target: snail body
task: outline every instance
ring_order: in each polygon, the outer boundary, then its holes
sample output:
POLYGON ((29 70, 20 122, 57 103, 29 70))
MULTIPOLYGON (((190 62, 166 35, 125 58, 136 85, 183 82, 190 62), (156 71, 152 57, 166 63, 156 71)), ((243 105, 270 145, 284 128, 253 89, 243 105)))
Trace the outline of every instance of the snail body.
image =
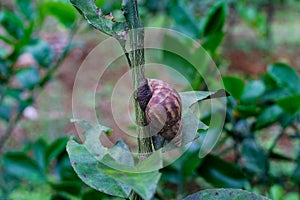
POLYGON ((182 108, 181 99, 177 91, 164 81, 156 79, 144 79, 139 87, 137 91, 137 99, 141 108, 146 114, 147 124, 145 125, 150 125, 151 130, 152 134, 159 134, 165 139, 169 141, 173 140, 172 142, 178 146, 181 142, 181 138, 182 120, 181 122, 182 108))

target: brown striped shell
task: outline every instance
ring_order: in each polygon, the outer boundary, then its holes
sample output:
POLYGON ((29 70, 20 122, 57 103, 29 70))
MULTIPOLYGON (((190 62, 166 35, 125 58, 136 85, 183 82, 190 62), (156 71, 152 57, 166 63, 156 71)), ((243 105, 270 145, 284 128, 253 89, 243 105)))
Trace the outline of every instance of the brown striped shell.
MULTIPOLYGON (((160 134, 167 140, 171 140, 175 138, 175 136, 180 136, 182 124, 181 120, 182 110, 181 99, 177 91, 174 89, 167 83, 161 80, 155 79, 145 79, 142 83, 138 89, 137 94, 137 98, 139 102, 141 108, 146 114, 147 122, 153 130, 160 134)), ((177 144, 180 142, 176 142, 177 144)))

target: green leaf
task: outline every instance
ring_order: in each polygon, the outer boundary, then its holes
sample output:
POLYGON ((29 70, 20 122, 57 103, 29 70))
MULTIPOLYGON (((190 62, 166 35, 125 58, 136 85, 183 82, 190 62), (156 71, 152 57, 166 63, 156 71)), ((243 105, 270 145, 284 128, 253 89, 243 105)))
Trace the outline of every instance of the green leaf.
POLYGON ((204 190, 188 196, 187 197, 183 199, 186 200, 232 200, 270 200, 266 197, 265 197, 258 195, 254 193, 251 193, 247 191, 239 189, 207 189, 209 190, 204 190))
POLYGON ((284 88, 288 89, 291 93, 296 94, 300 94, 300 81, 299 77, 297 73, 293 68, 288 65, 281 63, 276 63, 274 64, 269 66, 268 69, 268 73, 276 82, 278 86, 284 88))
POLYGON ((54 58, 54 53, 48 43, 43 41, 38 41, 34 44, 26 47, 25 51, 26 51, 32 54, 32 55, 39 64, 41 66, 47 68, 49 68, 54 58))
POLYGON ((57 139, 48 146, 45 151, 45 160, 47 165, 49 165, 52 160, 56 158, 65 151, 65 148, 68 141, 68 138, 66 137, 62 137, 57 139))
POLYGON ((24 109, 33 104, 33 98, 29 98, 29 99, 20 100, 19 102, 18 109, 19 112, 23 112, 24 110, 24 109))
POLYGON ((280 185, 273 185, 270 189, 270 194, 272 198, 272 200, 281 200, 283 198, 284 190, 280 185))
POLYGON ((221 3, 217 3, 210 11, 207 17, 203 27, 203 37, 206 37, 213 34, 217 33, 221 33, 226 20, 227 12, 226 3, 224 2, 219 2, 221 3))
POLYGON ((298 183, 300 183, 300 159, 298 159, 297 164, 294 171, 292 175, 292 178, 298 183))
POLYGON ((174 18, 175 25, 174 29, 189 36, 193 38, 199 38, 200 34, 200 30, 199 25, 197 22, 197 21, 191 13, 193 12, 189 10, 188 10, 187 6, 183 5, 183 3, 179 2, 177 3, 171 4, 168 9, 170 17, 171 16, 173 20, 174 18))
POLYGON ((272 89, 274 88, 270 89, 263 95, 261 99, 263 103, 270 103, 268 102, 274 103, 274 101, 275 101, 282 98, 289 96, 291 96, 291 93, 286 89, 272 89))
POLYGON ((2 119, 8 122, 9 122, 10 119, 12 115, 12 107, 8 105, 2 104, 0 104, 0 119, 2 119))
MULTIPOLYGON (((70 163, 70 159, 69 158, 66 150, 56 158, 54 163, 55 165, 55 174, 58 178, 59 180, 68 181, 79 181, 79 179, 77 175, 72 167, 70 163)), ((47 166, 51 166, 51 163, 50 165, 47 166)))
POLYGON ((45 152, 47 144, 46 143, 43 139, 40 139, 36 141, 33 145, 33 149, 35 157, 35 160, 41 170, 44 172, 46 171, 45 152))
MULTIPOLYGON (((195 67, 189 62, 185 59, 191 56, 190 55, 186 55, 186 57, 182 57, 178 55, 175 53, 168 51, 163 51, 163 61, 162 61, 164 65, 169 66, 176 70, 179 74, 183 76, 191 83, 193 83, 195 80, 197 76, 197 71, 195 67)), ((184 50, 182 51, 185 52, 189 52, 187 51, 189 50, 185 51, 185 47, 178 44, 178 47, 181 46, 180 48, 184 50)), ((172 43, 172 48, 175 48, 176 43, 172 43)), ((169 43, 171 42, 164 40, 164 42, 169 43)))
POLYGON ((16 15, 12 12, 8 11, 6 11, 5 10, 0 12, 0 21, 1 27, 3 27, 9 35, 15 38, 16 39, 21 39, 24 35, 24 26, 22 20, 16 15))
POLYGON ((241 188, 244 187, 247 182, 247 180, 244 174, 239 167, 231 163, 227 162, 216 156, 211 155, 207 155, 204 159, 201 165, 198 169, 197 171, 200 176, 201 176, 207 181, 213 184, 214 186, 219 187, 237 188, 241 188))
POLYGON ((99 125, 98 127, 94 127, 87 122, 82 120, 74 119, 72 119, 71 122, 73 122, 78 123, 83 129, 84 127, 84 133, 83 133, 85 137, 84 145, 89 152, 93 155, 97 157, 97 159, 102 160, 104 156, 108 153, 108 148, 104 147, 101 143, 99 139, 100 135, 104 132, 110 132, 111 130, 107 127, 99 125))
POLYGON ((238 99, 240 99, 242 94, 243 94, 244 90, 244 81, 241 79, 237 77, 229 76, 225 76, 227 77, 223 77, 223 81, 225 89, 235 98, 238 99))
POLYGON ((80 182, 76 181, 60 181, 62 182, 54 183, 50 183, 50 186, 56 191, 66 192, 67 193, 75 196, 79 196, 81 192, 82 184, 80 182))
MULTIPOLYGON (((192 175, 202 162, 202 161, 198 156, 200 148, 200 145, 197 143, 192 143, 188 150, 168 168, 166 168, 163 174, 163 179, 173 179, 174 177, 174 174, 172 174, 173 177, 167 177, 168 173, 166 174, 164 174, 168 171, 173 170, 169 168, 172 168, 176 169, 175 172, 178 176, 185 175, 182 177, 187 178, 191 175, 192 175)), ((180 179, 177 179, 177 181, 180 181, 180 179)))
POLYGON ((7 77, 9 73, 9 65, 6 60, 1 58, 1 54, 0 57, 0 76, 1 80, 3 77, 3 79, 7 77))
POLYGON ((236 108, 236 109, 241 116, 244 117, 255 116, 259 114, 260 114, 261 110, 261 108, 256 106, 257 105, 238 105, 236 108))
POLYGON ((217 33, 211 34, 207 36, 203 39, 202 47, 208 51, 212 54, 214 54, 216 50, 220 45, 223 40, 223 39, 225 35, 225 33, 221 32, 219 33, 217 33))
MULTIPOLYGON (((194 90, 198 90, 200 86, 203 82, 203 78, 200 76, 206 73, 209 67, 209 58, 207 52, 201 47, 196 47, 191 39, 183 36, 179 41, 177 36, 171 35, 164 35, 163 40, 163 44, 162 59, 157 61, 174 69, 179 73, 174 73, 173 79, 176 80, 180 73, 179 81, 183 75, 189 82, 194 90), (201 60, 201 62, 198 61, 201 60)), ((173 70, 170 70, 170 74, 173 70)))
POLYGON ((67 27, 69 27, 69 28, 73 25, 76 20, 76 11, 70 4, 58 1, 48 1, 43 4, 42 3, 43 14, 46 15, 50 15, 54 16, 57 20, 67 27))
POLYGON ((257 118, 255 127, 258 129, 258 128, 262 128, 274 122, 283 114, 283 110, 278 106, 277 105, 273 105, 271 106, 266 108, 257 118))
POLYGON ((98 200, 102 199, 106 199, 104 198, 108 196, 103 193, 101 193, 95 190, 91 190, 86 192, 82 195, 82 200, 83 200, 100 199, 98 200))
POLYGON ((5 92, 6 94, 7 95, 19 101, 21 97, 21 95, 23 92, 23 90, 18 88, 7 88, 5 92))
POLYGON ((16 0, 16 4, 20 12, 29 20, 33 20, 35 18, 36 14, 35 10, 36 10, 33 5, 33 1, 31 0, 16 0))
POLYGON ((6 172, 7 173, 21 179, 26 179, 32 181, 36 181, 40 182, 41 181, 45 181, 45 177, 44 176, 41 172, 38 166, 39 165, 24 153, 20 152, 9 152, 3 155, 3 166, 6 172))
POLYGON ((87 150, 84 145, 79 144, 72 140, 70 140, 67 145, 67 151, 69 155, 71 163, 76 172, 81 179, 87 184, 91 187, 99 191, 112 195, 127 198, 132 188, 134 190, 145 199, 150 199, 153 195, 155 191, 160 175, 157 171, 148 173, 130 173, 111 168, 98 161, 95 157, 91 154, 87 150))
POLYGON ((259 174, 263 174, 267 171, 268 167, 268 158, 266 154, 262 148, 252 139, 247 139, 243 141, 242 146, 242 152, 243 164, 246 169, 252 172, 259 174))
POLYGON ((266 88, 263 82, 259 80, 253 80, 255 81, 251 81, 245 86, 241 99, 243 102, 247 102, 252 101, 257 99, 263 95, 266 89, 266 88))
POLYGON ((25 88, 31 88, 35 86, 35 85, 39 83, 40 77, 38 69, 34 67, 30 67, 30 68, 23 69, 17 72, 16 77, 16 78, 21 85, 25 88))
POLYGON ((286 112, 290 114, 294 114, 298 112, 300 108, 300 94, 296 95, 295 95, 282 98, 277 100, 276 103, 278 105, 286 112))
POLYGON ((216 98, 226 97, 228 94, 225 90, 221 89, 219 90, 214 92, 202 91, 195 91, 181 92, 179 93, 182 101, 183 110, 192 106, 196 103, 203 100, 207 99, 216 98))
POLYGON ((127 26, 126 22, 114 22, 111 20, 107 19, 106 20, 104 15, 99 15, 98 10, 99 12, 99 10, 95 4, 95 0, 88 0, 84 1, 80 0, 70 0, 70 1, 73 5, 84 17, 88 22, 90 24, 95 28, 100 31, 111 36, 113 36, 119 40, 122 40, 120 36, 122 32, 126 31, 127 30, 127 26))

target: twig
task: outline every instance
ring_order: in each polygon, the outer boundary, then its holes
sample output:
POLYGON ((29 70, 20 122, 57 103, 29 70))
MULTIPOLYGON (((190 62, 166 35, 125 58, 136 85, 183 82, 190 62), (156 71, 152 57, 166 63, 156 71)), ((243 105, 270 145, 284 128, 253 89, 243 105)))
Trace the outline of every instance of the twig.
POLYGON ((0 140, 0 152, 2 152, 2 148, 4 147, 6 142, 9 138, 11 134, 21 117, 23 113, 24 112, 18 112, 15 118, 10 120, 8 126, 0 140))

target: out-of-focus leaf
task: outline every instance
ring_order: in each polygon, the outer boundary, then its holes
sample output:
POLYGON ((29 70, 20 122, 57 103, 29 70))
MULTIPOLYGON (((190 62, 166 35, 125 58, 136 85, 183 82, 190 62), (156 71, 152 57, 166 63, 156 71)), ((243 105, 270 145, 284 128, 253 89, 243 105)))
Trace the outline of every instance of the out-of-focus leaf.
POLYGON ((108 196, 106 195, 105 194, 95 190, 91 190, 86 192, 82 195, 82 200, 86 200, 97 199, 106 199, 104 198, 108 196))
POLYGON ((283 198, 284 190, 280 185, 273 185, 270 190, 270 194, 272 198, 272 200, 281 200, 283 198))
POLYGON ((258 116, 255 127, 257 128, 261 128, 266 126, 274 122, 283 114, 283 110, 278 106, 277 105, 273 105, 273 106, 268 107, 258 116))
POLYGON ((261 112, 261 108, 254 105, 239 105, 236 107, 236 111, 238 111, 239 115, 243 116, 241 117, 246 117, 250 116, 257 115, 261 112))
POLYGON ((55 183, 50 183, 50 186, 56 191, 66 192, 67 193, 75 196, 79 196, 81 192, 82 184, 80 182, 76 181, 61 181, 63 182, 55 183))
POLYGON ((26 51, 32 54, 32 55, 39 64, 43 67, 48 68, 52 62, 54 58, 54 54, 50 46, 47 42, 41 41, 39 41, 33 45, 27 46, 26 51))
POLYGON ((299 183, 300 183, 300 159, 298 159, 297 165, 293 173, 292 178, 295 180, 299 183))
POLYGON ((25 154, 21 152, 9 152, 3 155, 3 166, 6 172, 18 178, 23 179, 27 179, 33 181, 45 181, 45 177, 44 176, 41 172, 39 168, 37 163, 30 158, 25 154))
POLYGON ((16 78, 21 85, 25 88, 31 88, 35 86, 38 83, 40 79, 40 75, 38 69, 34 67, 30 67, 30 68, 23 69, 17 72, 16 77, 16 78))
POLYGON ((232 200, 269 200, 268 198, 261 196, 258 195, 254 193, 251 193, 247 191, 239 189, 207 189, 209 190, 204 190, 188 196, 187 197, 183 199, 186 200, 232 200))
POLYGON ((2 27, 6 30, 8 34, 16 39, 20 39, 23 37, 24 33, 24 28, 22 20, 16 15, 12 12, 3 10, 3 11, 0 12, 0 21, 1 27, 2 27))
MULTIPOLYGON (((184 58, 174 53, 167 51, 163 51, 163 63, 168 66, 172 67, 174 69, 183 76, 191 83, 193 83, 195 80, 197 76, 197 71, 195 67, 185 59, 186 57, 184 58)), ((182 46, 181 49, 186 48, 182 46)), ((175 43, 171 44, 174 45, 175 45, 175 43)))
POLYGON ((57 20, 67 27, 71 27, 75 21, 76 19, 76 11, 70 4, 59 1, 48 1, 42 4, 43 15, 50 15, 54 16, 57 20))
POLYGON ((73 167, 80 178, 87 184, 91 187, 99 191, 112 195, 123 197, 128 197, 132 187, 133 191, 134 190, 145 199, 150 199, 153 195, 155 191, 157 183, 161 175, 157 172, 143 173, 129 173, 117 170, 118 169, 112 169, 98 161, 96 158, 87 151, 84 145, 81 145, 72 140, 70 140, 67 145, 67 150, 73 167))
POLYGON ((252 139, 247 139, 243 141, 242 146, 242 152, 243 164, 246 169, 252 172, 259 174, 264 174, 268 168, 268 158, 266 154, 262 148, 252 139))
POLYGON ((4 104, 0 104, 0 119, 2 119, 8 122, 10 119, 12 115, 12 110, 11 106, 4 104))
POLYGON ((21 95, 23 91, 22 89, 16 88, 7 88, 5 92, 6 94, 7 95, 17 100, 20 100, 21 95))
POLYGON ((56 176, 60 179, 58 180, 71 181, 78 181, 79 179, 77 175, 71 165, 70 162, 67 152, 66 151, 64 152, 56 158, 55 167, 56 176))
POLYGON ((8 65, 5 60, 1 58, 1 54, 0 56, 0 77, 1 79, 7 76, 8 74, 9 69, 8 65))
POLYGON ((18 110, 19 112, 23 112, 27 107, 33 104, 33 99, 31 98, 27 99, 21 100, 19 102, 18 110))
POLYGON ((300 107, 300 94, 296 95, 295 95, 279 99, 276 101, 277 105, 278 105, 286 112, 290 114, 294 114, 299 111, 300 107))
MULTIPOLYGON (((10 36, 6 36, 0 35, 0 40, 1 40, 6 43, 10 45, 13 45, 14 43, 11 37, 10 36)), ((1 49, 0 52, 0 58, 5 56, 7 52, 5 49, 1 49)))
POLYGON ((192 54, 189 49, 189 45, 185 44, 189 41, 184 40, 180 40, 180 42, 177 37, 166 35, 165 34, 163 41, 163 43, 164 49, 168 49, 163 51, 163 58, 161 62, 166 65, 171 67, 174 69, 186 78, 190 83, 194 82, 197 76, 197 70, 196 66, 193 66, 193 64, 189 62, 191 60, 192 54), (178 50, 180 50, 180 54, 177 54, 178 50))
POLYGON ((291 96, 291 93, 286 89, 271 89, 266 92, 265 93, 261 98, 262 102, 267 103, 272 102, 270 103, 274 103, 276 100, 287 97, 287 96, 291 96))
POLYGON ((300 79, 298 75, 293 68, 288 65, 281 63, 276 63, 274 64, 269 66, 268 69, 268 73, 276 82, 280 87, 288 89, 292 94, 300 94, 300 79))
POLYGON ((287 193, 286 195, 284 195, 283 199, 290 200, 299 200, 299 193, 297 192, 291 192, 287 193))
POLYGON ((46 170, 45 153, 46 148, 47 144, 46 143, 43 139, 40 139, 36 141, 33 145, 33 149, 35 157, 35 160, 41 170, 44 171, 46 170))
MULTIPOLYGON (((185 153, 178 159, 172 164, 172 168, 173 167, 177 169, 176 173, 178 174, 180 173, 184 177, 188 177, 193 173, 194 173, 197 168, 198 168, 202 161, 202 160, 198 158, 200 148, 198 144, 197 143, 193 143, 185 153)), ((181 179, 177 180, 180 181, 180 180, 181 179)))
POLYGON ((227 13, 226 3, 224 2, 219 2, 221 3, 217 3, 210 11, 207 17, 203 27, 203 34, 202 32, 203 37, 206 37, 213 34, 217 33, 221 33, 224 25, 227 13))
POLYGON ((202 47, 208 51, 212 54, 214 54, 214 53, 219 45, 220 45, 225 35, 225 33, 221 32, 219 33, 217 33, 211 34, 207 36, 203 39, 202 47))
POLYGON ((35 18, 36 14, 35 9, 33 5, 33 1, 31 0, 16 0, 16 4, 20 12, 29 20, 33 20, 35 18))
POLYGON ((237 188, 241 188, 244 187, 247 182, 247 180, 244 174, 240 169, 239 167, 231 163, 227 162, 216 156, 211 155, 207 155, 200 166, 197 171, 199 175, 203 177, 204 179, 212 184, 217 187, 237 188))
POLYGON ((68 138, 66 137, 62 137, 58 139, 57 139, 46 148, 45 153, 45 160, 48 165, 53 159, 54 159, 58 157, 61 153, 65 151, 65 148, 68 141, 68 138))
POLYGON ((200 27, 196 20, 192 14, 192 11, 188 10, 187 7, 180 2, 176 2, 178 3, 172 4, 169 7, 169 9, 170 17, 171 15, 175 22, 175 26, 174 29, 179 31, 193 38, 199 38, 200 34, 200 27))
POLYGON ((237 9, 238 13, 246 24, 258 32, 261 36, 265 36, 266 32, 266 30, 267 22, 265 13, 261 13, 254 5, 248 4, 246 6, 242 3, 240 4, 238 3, 236 7, 237 7, 237 9))
POLYGON ((265 86, 263 82, 259 80, 253 80, 255 81, 251 81, 245 86, 241 99, 243 102, 247 102, 255 100, 263 95, 265 91, 265 86))
POLYGON ((239 99, 243 93, 244 89, 244 81, 241 79, 237 77, 230 76, 226 76, 222 78, 224 79, 223 80, 224 86, 227 92, 229 92, 234 98, 239 99))

